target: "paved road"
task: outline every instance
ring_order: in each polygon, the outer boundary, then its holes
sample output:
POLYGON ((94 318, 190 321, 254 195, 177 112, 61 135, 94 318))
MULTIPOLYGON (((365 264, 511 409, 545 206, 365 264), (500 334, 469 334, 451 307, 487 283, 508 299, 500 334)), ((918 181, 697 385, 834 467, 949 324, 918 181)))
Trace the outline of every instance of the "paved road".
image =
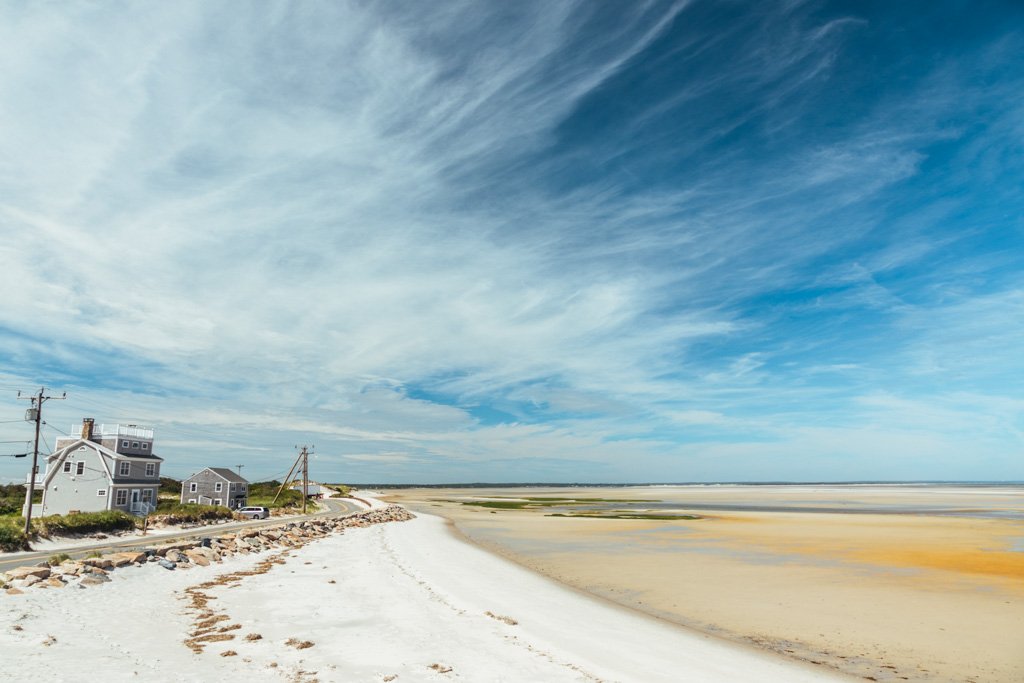
POLYGON ((13 568, 35 564, 59 553, 65 553, 74 559, 79 559, 97 551, 101 552, 139 550, 171 542, 207 536, 214 536, 244 528, 257 528, 277 525, 319 517, 343 516, 363 511, 366 509, 349 499, 324 499, 320 501, 328 508, 316 513, 285 518, 273 518, 200 527, 179 533, 133 537, 128 539, 99 541, 95 543, 66 549, 52 548, 45 551, 20 554, 13 557, 0 556, 0 572, 13 568))

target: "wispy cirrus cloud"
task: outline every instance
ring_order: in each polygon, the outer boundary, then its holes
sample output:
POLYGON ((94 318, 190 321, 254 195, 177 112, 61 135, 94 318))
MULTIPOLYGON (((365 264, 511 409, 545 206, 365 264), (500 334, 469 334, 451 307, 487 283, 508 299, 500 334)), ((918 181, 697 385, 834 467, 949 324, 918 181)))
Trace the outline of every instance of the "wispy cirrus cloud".
MULTIPOLYGON (((1004 97, 1021 81, 1004 70, 1022 35, 993 25, 972 50, 927 64, 892 43, 885 23, 813 2, 754 12, 712 2, 648 3, 619 7, 547 1, 504 6, 471 3, 395 8, 355 3, 229 8, 198 4, 116 10, 88 4, 9 11, 1 30, 0 131, 0 354, 10 386, 49 382, 69 386, 80 402, 53 412, 67 423, 91 413, 159 424, 182 469, 250 443, 254 466, 305 438, 321 440, 319 466, 342 476, 520 480, 581 470, 578 479, 745 478, 768 458, 791 477, 827 478, 831 460, 814 461, 830 433, 839 441, 873 418, 863 396, 905 394, 893 414, 954 394, 965 367, 981 376, 1008 362, 1019 326, 999 316, 1020 286, 1020 264, 977 241, 998 231, 995 216, 962 170, 974 164, 1020 172, 1020 158, 993 159, 990 149, 1014 138, 1012 104, 1004 97), (875 48, 884 51, 877 79, 858 61, 875 48), (966 345, 937 321, 979 333, 966 345), (926 371, 955 384, 912 385, 926 371), (873 87, 890 72, 903 74, 900 87, 873 87), (772 455, 785 449, 801 454, 787 466, 772 455), (719 448, 731 455, 689 464, 719 448), (998 271, 1000 282, 989 287, 977 279, 998 271)), ((921 456, 894 467, 876 456, 837 471, 864 479, 928 474, 927 452, 961 442, 937 413, 921 456)), ((903 444, 920 432, 891 425, 877 432, 877 443, 903 444)), ((991 424, 993 451, 1009 436, 991 424)), ((985 408, 960 402, 964 419, 985 408)))

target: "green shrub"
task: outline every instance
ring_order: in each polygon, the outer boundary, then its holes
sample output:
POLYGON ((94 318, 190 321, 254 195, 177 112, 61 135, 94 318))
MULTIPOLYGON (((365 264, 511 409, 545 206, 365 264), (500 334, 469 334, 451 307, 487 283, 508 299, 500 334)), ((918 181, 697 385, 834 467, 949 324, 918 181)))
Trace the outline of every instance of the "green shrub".
POLYGON ((124 512, 115 510, 77 513, 66 515, 51 515, 38 518, 33 520, 33 529, 43 536, 81 534, 111 531, 129 530, 135 528, 136 518, 124 512))
POLYGON ((48 560, 48 565, 55 566, 59 565, 65 561, 71 559, 70 555, 66 553, 61 553, 51 556, 48 560))
POLYGON ((156 512, 149 516, 150 522, 158 520, 168 524, 197 523, 201 521, 224 519, 230 519, 234 516, 231 510, 223 506, 202 505, 193 503, 181 503, 170 501, 158 501, 156 512))
POLYGON ((301 507, 303 497, 301 491, 286 489, 280 493, 275 503, 274 499, 281 484, 275 481, 251 483, 248 491, 247 506, 261 506, 271 508, 278 508, 301 507))
POLYGON ((16 551, 28 549, 27 540, 24 535, 23 528, 18 524, 9 523, 4 521, 0 521, 0 550, 5 551, 16 551))

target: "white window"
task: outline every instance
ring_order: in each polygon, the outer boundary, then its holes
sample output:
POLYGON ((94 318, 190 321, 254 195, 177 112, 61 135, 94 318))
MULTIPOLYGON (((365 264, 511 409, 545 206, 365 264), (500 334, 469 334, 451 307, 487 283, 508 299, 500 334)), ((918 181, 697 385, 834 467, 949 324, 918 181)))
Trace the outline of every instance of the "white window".
POLYGON ((129 447, 129 441, 127 440, 123 440, 122 443, 122 447, 125 448, 129 447))
POLYGON ((215 489, 214 487, 215 492, 221 492, 223 488, 223 483, 221 482, 216 482, 215 485, 215 489))
POLYGON ((119 465, 119 476, 127 476, 130 471, 130 462, 126 461, 122 461, 119 465))
POLYGON ((142 450, 148 450, 149 445, 147 442, 143 442, 141 445, 142 450))
POLYGON ((69 473, 71 472, 73 463, 69 459, 64 462, 63 468, 63 472, 65 473, 69 473))
POLYGON ((192 493, 197 492, 197 483, 192 481, 189 485, 189 492, 192 493))
POLYGON ((151 477, 155 476, 156 472, 156 463, 146 463, 146 476, 151 477))
POLYGON ((138 449, 139 447, 139 442, 132 442, 132 446, 130 446, 134 449, 138 449))
POLYGON ((119 506, 127 504, 127 499, 128 493, 127 489, 120 489, 116 491, 116 495, 115 504, 119 506))
POLYGON ((77 464, 76 471, 76 475, 80 475, 84 474, 85 465, 85 461, 78 461, 77 464))
POLYGON ((214 505, 218 506, 222 505, 222 499, 218 498, 216 499, 214 499, 214 505))
POLYGON ((153 493, 153 489, 142 489, 142 501, 148 503, 152 501, 153 493))
POLYGON ((188 502, 193 504, 196 503, 196 499, 192 498, 191 498, 187 500, 189 501, 188 502))
POLYGON ((97 496, 101 497, 105 497, 107 493, 106 489, 98 489, 97 492, 97 496))

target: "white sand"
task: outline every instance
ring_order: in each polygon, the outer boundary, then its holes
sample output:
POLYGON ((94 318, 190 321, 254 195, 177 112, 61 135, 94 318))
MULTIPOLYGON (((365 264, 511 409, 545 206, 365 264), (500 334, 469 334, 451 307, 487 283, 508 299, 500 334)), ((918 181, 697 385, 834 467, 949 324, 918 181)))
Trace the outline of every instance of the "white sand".
POLYGON ((209 589, 211 607, 230 616, 226 624, 241 624, 236 640, 214 643, 198 656, 181 644, 194 623, 180 592, 186 587, 257 563, 252 556, 204 568, 169 572, 153 564, 114 572, 112 583, 86 589, 31 590, 20 596, 0 596, 0 681, 30 670, 59 681, 116 680, 182 681, 213 680, 223 675, 250 680, 380 681, 397 673, 397 681, 715 681, 799 682, 843 679, 826 671, 706 637, 588 597, 457 539, 439 518, 424 515, 413 521, 355 529, 312 543, 267 573, 246 578, 240 586, 209 589), (316 643, 300 651, 284 644, 289 637, 316 643), (489 612, 518 621, 512 626, 485 614, 489 612), (247 633, 260 633, 263 639, 250 642, 241 639, 247 633), (222 658, 220 652, 236 650, 239 656, 222 658))

